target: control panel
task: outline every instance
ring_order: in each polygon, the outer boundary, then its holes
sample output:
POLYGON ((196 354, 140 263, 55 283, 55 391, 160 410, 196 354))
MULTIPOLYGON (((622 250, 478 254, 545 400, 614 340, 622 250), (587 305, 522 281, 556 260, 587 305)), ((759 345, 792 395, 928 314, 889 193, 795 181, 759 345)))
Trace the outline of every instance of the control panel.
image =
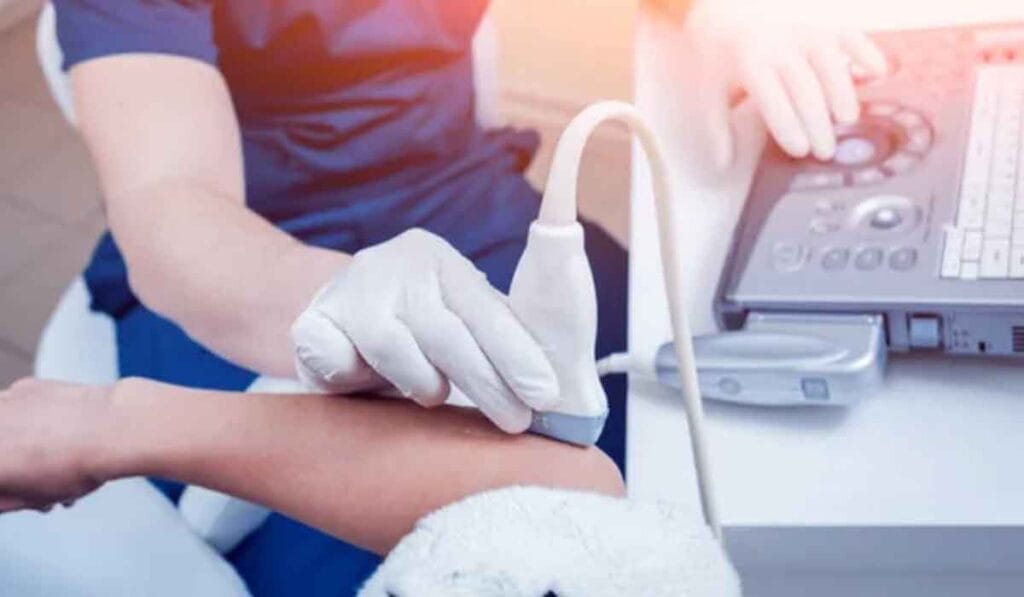
POLYGON ((998 25, 879 33, 875 38, 889 57, 890 75, 861 85, 862 116, 856 124, 836 127, 837 147, 833 160, 792 159, 770 141, 762 155, 719 287, 715 308, 724 329, 742 330, 750 313, 795 313, 872 314, 884 317, 886 341, 892 350, 941 350, 957 354, 1024 354, 1013 338, 1018 327, 1024 344, 1024 141, 1024 25, 998 25), (1020 247, 1013 235, 1020 210, 1020 247))

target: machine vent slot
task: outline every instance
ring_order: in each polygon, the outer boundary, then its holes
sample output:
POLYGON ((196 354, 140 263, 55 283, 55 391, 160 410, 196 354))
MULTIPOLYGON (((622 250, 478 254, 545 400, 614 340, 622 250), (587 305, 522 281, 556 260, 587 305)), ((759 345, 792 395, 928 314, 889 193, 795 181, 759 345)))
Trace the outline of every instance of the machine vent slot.
POLYGON ((1012 348, 1014 353, 1024 353, 1024 326, 1012 326, 1012 348))

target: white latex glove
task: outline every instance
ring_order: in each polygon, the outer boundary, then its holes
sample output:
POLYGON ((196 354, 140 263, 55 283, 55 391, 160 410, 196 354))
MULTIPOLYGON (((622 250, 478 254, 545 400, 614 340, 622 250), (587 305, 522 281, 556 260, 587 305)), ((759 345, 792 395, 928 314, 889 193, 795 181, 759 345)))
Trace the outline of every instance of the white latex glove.
POLYGON ((706 0, 696 6, 687 24, 692 33, 701 61, 700 84, 716 163, 723 168, 733 160, 734 144, 730 118, 731 106, 745 94, 755 102, 771 135, 783 150, 794 157, 806 157, 809 153, 821 160, 832 159, 836 146, 834 124, 853 124, 859 117, 859 105, 854 79, 881 77, 887 72, 887 62, 883 53, 867 35, 859 31, 835 29, 783 20, 770 3, 719 7, 713 6, 717 0, 706 0))
POLYGON ((509 433, 524 432, 531 423, 532 409, 547 410, 559 399, 557 376, 539 345, 514 316, 505 297, 488 283, 483 273, 444 240, 418 228, 355 254, 351 262, 317 294, 309 307, 297 319, 291 330, 299 378, 309 387, 332 394, 392 389, 428 408, 444 403, 453 384, 499 427, 509 433))

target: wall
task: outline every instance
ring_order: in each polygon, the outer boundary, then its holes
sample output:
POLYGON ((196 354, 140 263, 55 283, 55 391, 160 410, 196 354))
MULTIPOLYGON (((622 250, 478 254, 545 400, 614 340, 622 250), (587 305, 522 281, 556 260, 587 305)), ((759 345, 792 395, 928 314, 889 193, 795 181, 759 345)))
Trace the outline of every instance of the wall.
POLYGON ((43 0, 0 0, 0 33, 25 18, 33 14, 42 4, 43 0))
MULTIPOLYGON (((587 103, 600 99, 632 99, 633 34, 636 6, 635 0, 494 0, 492 7, 499 32, 501 97, 504 115, 510 124, 538 129, 542 137, 542 148, 528 174, 534 184, 541 188, 546 177, 555 140, 567 121, 587 103)), ((608 126, 598 131, 587 151, 580 182, 581 212, 596 220, 624 243, 628 235, 629 142, 624 129, 608 126)))

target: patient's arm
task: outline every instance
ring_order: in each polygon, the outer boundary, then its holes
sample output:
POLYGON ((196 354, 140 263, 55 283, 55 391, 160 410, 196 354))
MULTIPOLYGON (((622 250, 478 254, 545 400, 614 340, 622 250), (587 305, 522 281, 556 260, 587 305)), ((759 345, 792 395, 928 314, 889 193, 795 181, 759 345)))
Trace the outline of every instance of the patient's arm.
POLYGON ((266 505, 377 553, 386 553, 424 514, 464 497, 487 489, 513 485, 537 485, 622 494, 622 481, 613 463, 599 450, 577 448, 533 436, 507 436, 474 412, 451 408, 428 411, 406 401, 316 396, 237 394, 187 389, 130 378, 109 389, 33 381, 21 382, 0 395, 0 509, 36 507, 77 497, 106 480, 133 475, 159 476, 218 489, 266 505))

